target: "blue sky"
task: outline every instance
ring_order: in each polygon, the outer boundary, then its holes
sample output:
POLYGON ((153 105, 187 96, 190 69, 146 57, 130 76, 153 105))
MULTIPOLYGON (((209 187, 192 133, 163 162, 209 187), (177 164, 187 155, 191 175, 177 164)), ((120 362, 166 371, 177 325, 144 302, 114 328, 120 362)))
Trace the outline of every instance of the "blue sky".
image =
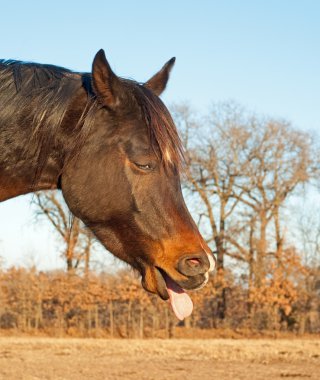
MULTIPOLYGON (((320 22, 320 2, 316 0, 267 0, 238 0, 218 1, 212 0, 112 1, 57 1, 53 2, 16 0, 12 2, 1 1, 1 15, 0 32, 1 38, 0 57, 56 64, 80 71, 90 71, 92 59, 97 50, 104 48, 110 63, 117 74, 143 81, 149 78, 172 56, 176 56, 177 60, 168 88, 163 98, 167 103, 187 101, 201 111, 205 111, 212 102, 233 99, 259 113, 291 120, 295 126, 307 130, 320 130, 320 22)), ((20 262, 27 264, 32 256, 40 267, 60 265, 55 253, 57 245, 47 225, 33 226, 29 195, 0 204, 0 254, 8 264, 20 262), (45 256, 41 255, 44 250, 49 253, 45 256)))

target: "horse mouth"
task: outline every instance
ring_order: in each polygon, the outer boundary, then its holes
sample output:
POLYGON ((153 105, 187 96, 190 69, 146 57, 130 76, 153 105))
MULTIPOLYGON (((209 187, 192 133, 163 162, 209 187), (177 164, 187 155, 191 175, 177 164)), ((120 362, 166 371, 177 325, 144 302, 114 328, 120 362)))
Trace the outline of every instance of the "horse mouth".
POLYGON ((185 290, 186 286, 190 290, 197 290, 203 287, 207 283, 208 279, 208 274, 206 274, 197 279, 196 283, 189 285, 185 282, 181 283, 181 281, 177 282, 165 271, 158 267, 152 267, 153 276, 155 283, 151 290, 150 285, 146 283, 145 278, 143 278, 142 283, 143 287, 148 291, 153 293, 157 293, 163 300, 169 300, 173 311, 176 316, 180 321, 190 316, 193 310, 193 305, 192 301, 190 297, 185 290))

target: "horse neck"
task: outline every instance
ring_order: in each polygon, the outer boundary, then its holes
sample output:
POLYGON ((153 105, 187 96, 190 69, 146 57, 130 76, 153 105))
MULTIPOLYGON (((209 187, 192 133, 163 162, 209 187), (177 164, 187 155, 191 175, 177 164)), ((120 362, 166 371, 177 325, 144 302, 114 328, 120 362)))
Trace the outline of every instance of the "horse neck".
MULTIPOLYGON (((27 113, 12 120, 7 125, 3 125, 0 112, 0 202, 20 195, 42 190, 48 190, 60 188, 60 178, 64 164, 64 158, 66 154, 64 141, 66 141, 66 131, 62 131, 67 127, 70 131, 80 116, 86 103, 85 95, 82 89, 74 98, 70 105, 60 126, 56 130, 56 135, 47 148, 44 159, 39 161, 39 152, 44 147, 30 143, 33 132, 33 126, 27 113)), ((47 142, 44 137, 43 142, 47 142)))
POLYGON ((0 147, 5 147, 0 154, 0 201, 24 194, 40 190, 55 189, 58 187, 58 181, 60 170, 58 161, 55 159, 54 155, 48 155, 48 159, 41 171, 41 173, 37 173, 37 167, 36 160, 30 155, 28 153, 22 154, 23 145, 29 142, 21 138, 21 134, 17 133, 16 136, 18 136, 11 148, 4 146, 0 138, 0 147))

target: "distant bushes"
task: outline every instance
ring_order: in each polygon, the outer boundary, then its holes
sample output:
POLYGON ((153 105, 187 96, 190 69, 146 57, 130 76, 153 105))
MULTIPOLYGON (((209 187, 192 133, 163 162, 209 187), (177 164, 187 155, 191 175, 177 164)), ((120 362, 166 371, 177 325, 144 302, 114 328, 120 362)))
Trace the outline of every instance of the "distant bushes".
POLYGON ((169 337, 175 335, 174 327, 180 325, 179 334, 188 336, 188 330, 202 329, 201 336, 213 329, 223 328, 235 331, 243 330, 250 331, 289 331, 297 333, 320 333, 320 310, 319 289, 320 273, 319 269, 304 268, 304 273, 300 269, 298 277, 288 273, 279 276, 276 272, 258 288, 251 288, 249 294, 246 286, 226 271, 222 277, 219 273, 212 277, 208 285, 202 291, 191 293, 195 306, 192 316, 183 323, 177 321, 173 315, 168 304, 145 292, 138 281, 130 272, 122 271, 114 275, 92 273, 83 277, 62 272, 38 272, 34 269, 11 269, 0 272, 0 328, 3 332, 7 330, 26 333, 43 333, 56 336, 129 337, 169 337), (223 297, 225 305, 223 319, 219 314, 219 302, 223 297))

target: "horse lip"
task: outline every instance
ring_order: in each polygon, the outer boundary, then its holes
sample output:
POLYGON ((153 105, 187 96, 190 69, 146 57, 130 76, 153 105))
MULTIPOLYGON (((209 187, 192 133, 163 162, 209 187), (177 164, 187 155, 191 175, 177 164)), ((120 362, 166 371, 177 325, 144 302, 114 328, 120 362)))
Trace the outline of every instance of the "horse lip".
POLYGON ((169 299, 169 296, 166 284, 160 268, 156 267, 155 266, 155 270, 157 285, 157 290, 160 297, 165 301, 169 299))
MULTIPOLYGON (((183 285, 187 285, 185 284, 181 284, 181 282, 179 281, 174 280, 165 270, 157 266, 153 266, 152 269, 156 283, 156 290, 151 292, 158 294, 161 299, 165 301, 169 299, 169 294, 167 288, 167 286, 165 280, 165 276, 169 277, 173 281, 180 287, 184 290, 192 291, 200 289, 207 284, 208 280, 208 273, 205 274, 205 280, 200 284, 194 288, 189 288, 183 285)), ((150 291, 144 282, 143 283, 142 282, 143 286, 147 291, 150 291)))
POLYGON ((142 275, 142 285, 145 290, 154 294, 157 294, 161 299, 165 301, 169 299, 169 296, 165 281, 163 277, 159 268, 155 266, 149 266, 148 268, 149 276, 146 276, 146 270, 142 275), (145 280, 149 277, 149 281, 145 280), (148 282, 151 281, 151 283, 148 282))
MULTIPOLYGON (((171 275, 169 275, 167 271, 161 268, 157 267, 156 267, 164 279, 165 276, 169 277, 172 281, 176 283, 180 288, 187 292, 192 291, 196 291, 203 288, 208 282, 209 276, 209 272, 195 276, 196 277, 203 276, 204 280, 200 283, 198 284, 194 287, 193 285, 191 286, 183 280, 178 280, 174 279, 171 275)), ((183 276, 185 277, 187 281, 192 278, 192 276, 188 277, 189 276, 183 276)))

